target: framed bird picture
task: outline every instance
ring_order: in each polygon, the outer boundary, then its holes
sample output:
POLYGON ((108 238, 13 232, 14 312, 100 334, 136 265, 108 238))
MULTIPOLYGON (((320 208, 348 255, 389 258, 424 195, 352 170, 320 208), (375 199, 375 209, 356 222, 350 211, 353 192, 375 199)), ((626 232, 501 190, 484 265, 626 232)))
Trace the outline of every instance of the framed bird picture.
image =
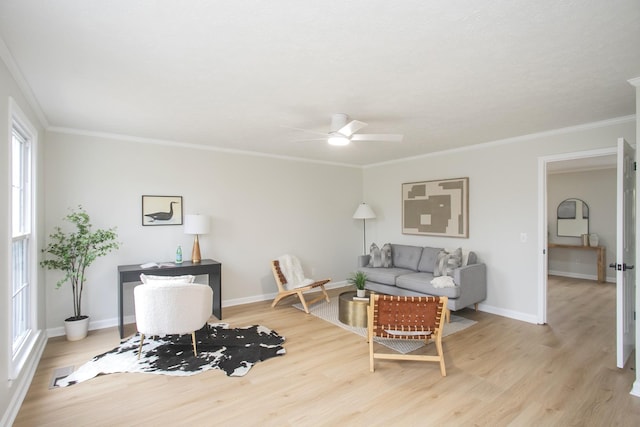
POLYGON ((183 211, 182 196, 162 196, 142 195, 142 226, 149 226, 172 225, 183 225, 183 211))

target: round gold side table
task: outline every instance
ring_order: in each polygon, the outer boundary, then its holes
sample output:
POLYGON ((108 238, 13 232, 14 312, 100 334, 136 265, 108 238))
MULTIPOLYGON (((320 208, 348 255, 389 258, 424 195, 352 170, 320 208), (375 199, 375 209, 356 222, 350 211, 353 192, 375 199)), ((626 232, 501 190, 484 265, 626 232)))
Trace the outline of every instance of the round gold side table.
POLYGON ((357 295, 355 291, 350 291, 348 292, 344 292, 339 295, 339 321, 350 326, 367 328, 367 317, 368 301, 353 300, 353 297, 357 295))

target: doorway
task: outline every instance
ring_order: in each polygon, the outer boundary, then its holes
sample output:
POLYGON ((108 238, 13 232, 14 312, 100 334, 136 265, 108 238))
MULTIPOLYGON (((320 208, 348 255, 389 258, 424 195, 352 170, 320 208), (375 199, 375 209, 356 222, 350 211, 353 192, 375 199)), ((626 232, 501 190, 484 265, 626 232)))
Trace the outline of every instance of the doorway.
POLYGON ((539 211, 538 215, 539 221, 539 257, 538 261, 539 267, 538 302, 538 323, 547 324, 548 296, 548 236, 549 227, 548 208, 548 176, 551 171, 570 170, 574 171, 609 167, 615 164, 617 151, 615 147, 611 148, 555 155, 540 158, 538 167, 539 187, 539 211))

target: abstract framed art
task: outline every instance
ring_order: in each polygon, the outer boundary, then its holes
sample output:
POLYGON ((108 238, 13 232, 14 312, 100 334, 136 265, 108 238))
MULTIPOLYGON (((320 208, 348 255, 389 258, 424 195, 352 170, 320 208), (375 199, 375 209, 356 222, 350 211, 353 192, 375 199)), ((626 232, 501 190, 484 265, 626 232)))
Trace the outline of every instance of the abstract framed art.
POLYGON ((468 238, 469 234, 469 208, 468 204, 469 188, 469 177, 408 183, 402 183, 402 234, 408 234, 468 238))
POLYGON ((162 196, 142 195, 142 226, 149 226, 172 225, 181 225, 183 222, 183 217, 182 196, 162 196))

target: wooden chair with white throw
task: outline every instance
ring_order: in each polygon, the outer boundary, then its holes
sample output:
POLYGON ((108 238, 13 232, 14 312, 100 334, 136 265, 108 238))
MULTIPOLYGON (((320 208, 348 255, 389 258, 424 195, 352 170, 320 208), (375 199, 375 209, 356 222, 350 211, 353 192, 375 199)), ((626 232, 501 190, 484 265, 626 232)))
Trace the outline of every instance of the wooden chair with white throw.
POLYGON ((191 334, 194 354, 197 358, 195 331, 201 329, 208 321, 212 313, 212 302, 213 290, 207 285, 193 283, 194 276, 167 277, 163 276, 149 276, 141 275, 142 285, 134 287, 134 299, 137 328, 141 336, 138 354, 139 359, 145 336, 160 336, 168 334, 191 334))
POLYGON ((278 292, 272 304, 273 308, 282 299, 292 295, 297 295, 307 315, 310 312, 308 306, 324 299, 328 302, 330 301, 324 285, 331 281, 331 279, 325 279, 317 281, 305 277, 301 264, 298 258, 292 255, 284 255, 271 262, 272 270, 278 288, 278 292), (308 302, 305 300, 304 293, 317 288, 321 289, 321 295, 308 302))
POLYGON ((448 300, 447 296, 426 296, 422 297, 402 296, 396 296, 380 294, 371 294, 368 310, 368 335, 370 367, 370 371, 374 373, 374 359, 410 360, 439 362, 442 376, 446 376, 446 371, 441 340, 444 319, 448 300), (374 337, 401 339, 424 340, 426 344, 431 340, 435 342, 437 356, 430 355, 406 354, 374 352, 374 337))

